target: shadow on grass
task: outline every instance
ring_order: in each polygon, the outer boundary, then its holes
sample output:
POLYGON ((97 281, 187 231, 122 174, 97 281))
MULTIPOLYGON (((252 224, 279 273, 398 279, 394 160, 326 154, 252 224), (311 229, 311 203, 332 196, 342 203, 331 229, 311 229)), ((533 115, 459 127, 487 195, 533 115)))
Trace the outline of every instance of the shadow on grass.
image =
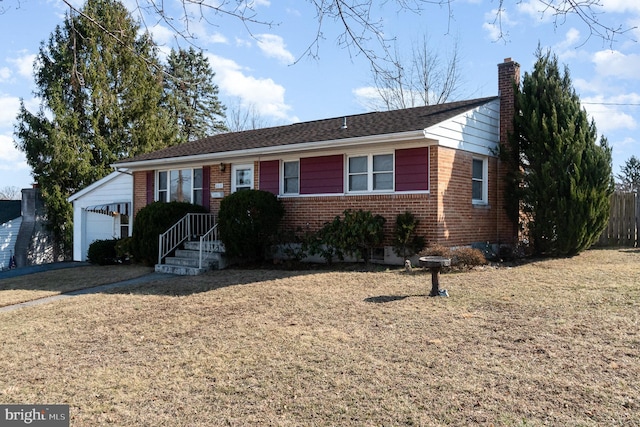
POLYGON ((119 294, 173 296, 186 296, 231 286, 251 284, 291 277, 315 274, 323 270, 310 270, 306 271, 256 268, 216 270, 197 276, 181 276, 158 273, 144 267, 131 274, 122 274, 121 266, 95 266, 83 264, 74 264, 84 268, 76 269, 61 265, 49 265, 44 268, 23 269, 14 273, 0 284, 0 307, 5 307, 38 301, 92 294, 119 294))
POLYGON ((150 295, 180 297, 202 293, 233 286, 247 285, 293 277, 305 276, 319 273, 319 271, 302 271, 243 269, 227 269, 211 271, 197 276, 181 276, 153 273, 137 283, 124 284, 100 290, 101 293, 114 294, 150 295))
POLYGON ((277 264, 268 261, 264 262, 239 264, 222 270, 212 270, 198 276, 181 276, 153 273, 147 277, 145 281, 138 284, 114 287, 104 293, 142 294, 148 295, 176 296, 176 297, 192 295, 232 286, 246 285, 295 277, 302 277, 329 272, 365 272, 386 271, 389 266, 370 265, 359 263, 336 263, 332 264, 293 262, 288 262, 277 264))
POLYGON ((379 304, 386 303, 403 300, 407 298, 414 297, 428 297, 428 294, 416 294, 414 295, 384 295, 366 298, 364 301, 370 303, 374 303, 379 304))

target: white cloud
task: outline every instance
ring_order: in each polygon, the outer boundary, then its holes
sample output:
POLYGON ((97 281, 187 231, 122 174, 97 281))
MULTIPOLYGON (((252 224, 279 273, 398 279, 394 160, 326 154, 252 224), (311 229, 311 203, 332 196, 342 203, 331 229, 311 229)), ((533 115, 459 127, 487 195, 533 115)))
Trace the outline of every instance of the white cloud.
POLYGON ((601 95, 590 97, 581 97, 581 104, 590 116, 594 119, 599 133, 605 134, 619 130, 634 130, 638 127, 638 123, 634 117, 625 111, 625 104, 640 102, 640 94, 630 94, 620 95, 609 97, 605 97, 601 95))
POLYGON ((628 27, 633 29, 630 32, 630 38, 633 40, 632 43, 634 45, 636 44, 636 40, 640 40, 640 17, 634 17, 636 18, 629 19, 627 22, 628 27))
POLYGON ((256 36, 258 46, 266 56, 277 59, 281 62, 286 64, 290 64, 294 62, 295 58, 286 48, 283 38, 277 35, 271 34, 261 34, 256 36))
POLYGON ((237 37, 235 39, 235 45, 239 47, 251 47, 252 45, 251 41, 249 40, 237 37))
POLYGON ((548 9, 538 0, 526 0, 528 1, 517 2, 517 9, 519 13, 530 16, 533 19, 539 23, 551 22, 554 18, 552 13, 549 13, 548 9))
POLYGON ((227 37, 222 34, 218 32, 216 32, 208 37, 208 41, 211 43, 218 44, 226 44, 229 42, 228 41, 227 37))
POLYGON ((602 7, 603 11, 609 13, 640 13, 640 3, 636 0, 600 0, 602 7))
POLYGON ((490 40, 495 41, 508 38, 508 28, 513 27, 516 23, 511 20, 508 12, 504 9, 494 9, 484 14, 485 22, 482 27, 488 34, 490 40))
POLYGON ((16 170, 28 168, 24 153, 15 148, 13 140, 11 136, 6 134, 0 134, 0 170, 16 170))
POLYGON ((601 76, 605 76, 627 79, 640 79, 640 75, 637 70, 640 69, 640 54, 625 54, 619 51, 613 50, 605 50, 594 53, 592 60, 595 65, 597 73, 601 76))
POLYGON ((32 78, 33 72, 33 66, 36 56, 35 54, 27 54, 25 50, 22 57, 15 58, 11 58, 7 59, 8 62, 15 65, 18 73, 22 76, 28 78, 32 78))
POLYGON ((370 86, 366 86, 357 88, 352 91, 356 98, 356 102, 363 107, 369 110, 374 109, 373 106, 380 102, 380 97, 378 91, 375 87, 370 86))
POLYGON ((18 97, 14 97, 10 96, 0 95, 0 129, 12 128, 14 122, 18 113, 19 109, 20 102, 18 97))
POLYGON ((174 31, 169 28, 161 24, 157 24, 148 28, 148 29, 151 34, 153 39, 156 43, 161 45, 170 44, 175 40, 175 35, 174 31))
MULTIPOLYGON (((580 7, 580 12, 589 15, 589 9, 595 14, 597 20, 599 15, 616 13, 625 14, 640 14, 640 3, 636 0, 599 0, 597 3, 589 7, 584 5, 580 6, 576 6, 572 9, 567 4, 568 11, 568 15, 576 15, 578 7, 580 7)), ((557 19, 559 23, 565 21, 561 14, 556 15, 551 7, 547 7, 547 3, 560 6, 561 2, 534 0, 525 0, 517 2, 517 12, 527 15, 540 22, 551 22, 557 19)))
POLYGON ((212 54, 208 54, 209 61, 216 74, 215 80, 220 89, 221 93, 234 97, 238 97, 241 101, 242 105, 250 105, 255 107, 259 114, 285 121, 297 121, 297 118, 289 116, 289 112, 292 108, 284 102, 285 88, 269 78, 258 78, 246 74, 246 70, 233 60, 225 58, 212 54))
POLYGON ((0 82, 6 81, 10 78, 12 74, 11 70, 7 67, 4 67, 0 68, 0 82))
POLYGON ((580 31, 572 27, 565 34, 565 38, 560 42, 556 44, 552 47, 552 51, 556 53, 561 61, 566 61, 569 59, 574 58, 578 56, 578 50, 574 47, 580 40, 580 31))
POLYGON ((620 148, 629 147, 635 147, 637 143, 636 139, 635 139, 631 137, 626 137, 619 141, 616 141, 616 146, 620 148))

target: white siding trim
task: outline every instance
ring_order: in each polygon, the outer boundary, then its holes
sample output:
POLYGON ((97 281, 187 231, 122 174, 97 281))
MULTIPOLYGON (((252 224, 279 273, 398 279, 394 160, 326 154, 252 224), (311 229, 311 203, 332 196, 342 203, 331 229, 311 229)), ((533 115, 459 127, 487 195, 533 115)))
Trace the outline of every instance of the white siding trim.
POLYGON ((428 128, 424 132, 426 138, 438 140, 438 145, 454 149, 462 150, 477 154, 495 157, 499 142, 499 100, 495 100, 428 128))

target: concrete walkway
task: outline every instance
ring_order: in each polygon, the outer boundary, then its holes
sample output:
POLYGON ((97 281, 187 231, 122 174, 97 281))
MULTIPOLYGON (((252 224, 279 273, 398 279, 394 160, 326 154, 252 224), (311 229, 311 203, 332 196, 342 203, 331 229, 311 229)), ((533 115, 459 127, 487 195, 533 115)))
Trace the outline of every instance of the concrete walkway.
POLYGON ((30 274, 48 271, 75 267, 88 266, 92 264, 85 262, 75 262, 71 261, 69 262, 60 262, 36 265, 29 266, 8 270, 0 271, 0 280, 7 278, 17 277, 30 274))
MULTIPOLYGON (((64 299, 71 298, 78 296, 103 292, 107 290, 150 282, 167 280, 176 277, 173 275, 153 272, 143 276, 114 283, 108 284, 82 289, 16 304, 0 307, 0 313, 10 312, 22 308, 36 306, 64 299)), ((0 279, 24 275, 57 269, 90 265, 87 263, 72 262, 68 263, 56 263, 37 266, 33 266, 0 272, 0 279)))

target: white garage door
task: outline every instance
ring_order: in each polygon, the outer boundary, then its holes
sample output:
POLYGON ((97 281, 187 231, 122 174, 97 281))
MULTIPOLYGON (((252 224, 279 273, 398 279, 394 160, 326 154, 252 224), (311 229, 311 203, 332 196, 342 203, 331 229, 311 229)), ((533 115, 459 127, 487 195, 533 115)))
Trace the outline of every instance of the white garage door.
POLYGON ((94 241, 99 240, 106 240, 114 238, 114 225, 115 221, 113 216, 92 212, 86 212, 85 244, 83 246, 88 250, 89 245, 94 241))

